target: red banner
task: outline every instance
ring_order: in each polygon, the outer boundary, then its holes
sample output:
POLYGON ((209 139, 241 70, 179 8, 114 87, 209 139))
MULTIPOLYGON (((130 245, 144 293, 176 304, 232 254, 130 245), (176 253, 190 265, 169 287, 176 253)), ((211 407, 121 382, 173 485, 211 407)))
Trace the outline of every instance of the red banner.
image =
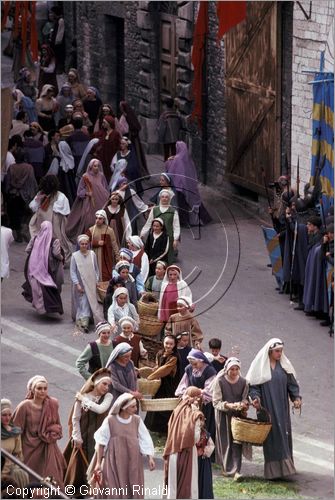
POLYGON ((217 37, 219 41, 223 36, 228 31, 246 18, 246 1, 217 1, 217 15, 219 23, 217 37))

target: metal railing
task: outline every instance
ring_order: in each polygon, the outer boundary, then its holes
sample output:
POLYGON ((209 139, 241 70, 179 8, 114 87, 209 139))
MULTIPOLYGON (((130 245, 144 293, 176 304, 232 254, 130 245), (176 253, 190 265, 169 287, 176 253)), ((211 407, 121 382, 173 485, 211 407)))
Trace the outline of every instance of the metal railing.
MULTIPOLYGON (((20 460, 7 451, 1 447, 1 453, 4 457, 12 462, 17 465, 31 476, 32 476, 43 485, 51 489, 51 492, 54 492, 57 496, 59 498, 67 499, 71 498, 61 491, 60 487, 56 486, 51 483, 34 471, 20 460)), ((26 489, 28 493, 27 487, 25 488, 21 488, 22 490, 26 489)), ((27 498, 29 498, 28 496, 27 494, 27 498)))

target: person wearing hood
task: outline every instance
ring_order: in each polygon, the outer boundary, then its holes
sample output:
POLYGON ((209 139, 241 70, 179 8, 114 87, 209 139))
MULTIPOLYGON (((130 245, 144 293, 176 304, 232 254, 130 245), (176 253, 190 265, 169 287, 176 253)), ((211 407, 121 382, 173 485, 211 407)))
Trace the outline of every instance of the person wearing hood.
POLYGON ((212 402, 212 383, 216 376, 216 372, 209 360, 201 350, 192 348, 187 357, 189 364, 185 369, 185 372, 175 392, 176 397, 183 396, 188 387, 193 386, 197 387, 201 390, 203 402, 203 406, 202 410, 206 419, 206 428, 209 432, 214 442, 215 442, 215 423, 214 410, 212 402))
POLYGON ((249 459, 251 454, 251 449, 250 445, 234 443, 231 428, 231 420, 233 416, 241 418, 245 415, 249 405, 247 399, 249 386, 244 378, 240 375, 241 364, 240 360, 234 357, 227 358, 227 360, 223 369, 219 371, 213 382, 213 404, 215 412, 216 432, 216 463, 222 466, 223 475, 227 477, 232 476, 236 482, 241 479, 242 452, 249 459))
POLYGON ((158 318, 162 321, 166 323, 168 322, 171 315, 178 312, 177 305, 178 298, 182 296, 187 298, 190 304, 192 304, 192 293, 189 287, 182 277, 182 271, 177 265, 169 265, 166 269, 165 275, 161 286, 159 299, 158 318))
MULTIPOLYGON (((23 462, 24 460, 22 448, 21 436, 22 432, 21 428, 14 425, 12 420, 13 410, 11 400, 3 398, 1 401, 1 447, 16 458, 23 462)), ((29 477, 27 473, 17 465, 5 458, 3 467, 1 471, 1 477, 3 481, 6 478, 12 480, 14 484, 21 488, 25 487, 29 481, 29 477)))
POLYGON ((139 322, 139 316, 134 305, 130 302, 128 289, 123 286, 117 288, 114 292, 113 296, 112 303, 108 309, 107 315, 109 323, 117 334, 120 335, 122 331, 121 324, 121 320, 125 317, 130 318, 134 323, 132 328, 136 331, 138 330, 139 322))
POLYGON ((114 398, 114 400, 124 393, 129 393, 138 400, 142 399, 143 397, 142 393, 137 390, 137 373, 135 369, 133 361, 131 359, 133 347, 127 342, 122 342, 116 346, 110 356, 105 367, 110 368, 112 381, 111 392, 114 398))
POLYGON ((266 479, 275 479, 289 476, 296 473, 293 458, 292 435, 289 400, 293 403, 293 408, 297 410, 301 409, 302 401, 294 367, 283 352, 284 343, 278 338, 271 338, 256 355, 249 368, 246 379, 250 386, 249 395, 259 415, 259 419, 264 419, 264 408, 270 413, 272 426, 271 430, 263 445, 264 461, 264 475, 266 479))
POLYGON ((133 255, 133 262, 141 271, 142 280, 145 284, 149 274, 149 261, 148 256, 144 248, 144 244, 140 237, 135 235, 128 237, 128 248, 132 251, 133 255))
POLYGON ((86 233, 89 236, 92 249, 96 255, 100 274, 101 281, 109 281, 112 275, 112 271, 115 264, 120 260, 119 247, 113 229, 107 225, 107 216, 105 210, 98 210, 95 215, 96 217, 96 223, 88 229, 86 233))
POLYGON ((90 465, 87 474, 90 485, 100 484, 100 488, 106 491, 105 496, 109 498, 144 498, 144 468, 143 457, 147 455, 149 462, 149 470, 154 470, 155 466, 153 441, 141 418, 137 414, 137 401, 131 393, 124 393, 116 399, 108 415, 99 429, 95 432, 94 437, 96 444, 96 452, 90 465))
POLYGON ((93 129, 97 119, 99 112, 102 103, 99 91, 94 86, 89 86, 87 89, 87 93, 86 97, 83 101, 83 106, 85 111, 88 115, 89 119, 92 124, 89 128, 89 132, 93 134, 93 129))
POLYGON ((119 151, 120 147, 121 137, 120 133, 116 130, 115 125, 115 120, 112 116, 108 115, 103 118, 102 125, 102 129, 94 135, 100 140, 96 146, 96 154, 102 163, 105 176, 108 184, 110 182, 112 174, 111 168, 112 160, 115 154, 119 151))

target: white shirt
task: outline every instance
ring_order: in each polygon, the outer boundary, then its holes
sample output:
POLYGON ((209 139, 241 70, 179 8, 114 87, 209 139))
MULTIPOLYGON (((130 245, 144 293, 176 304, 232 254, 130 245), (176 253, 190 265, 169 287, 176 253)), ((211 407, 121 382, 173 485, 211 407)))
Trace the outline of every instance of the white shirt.
MULTIPOLYGON (((174 241, 179 240, 180 236, 180 225, 179 216, 177 210, 175 210, 173 220, 173 239, 174 241)), ((152 225, 153 218, 153 209, 151 209, 147 220, 141 231, 140 236, 142 239, 146 237, 150 230, 152 225)), ((160 209, 161 212, 164 213, 170 208, 170 204, 169 206, 165 206, 159 205, 160 209)))
MULTIPOLYGON (((62 192, 58 191, 57 194, 57 198, 54 203, 53 206, 53 212, 58 213, 62 215, 68 215, 70 212, 70 207, 69 202, 67 198, 62 192)), ((37 201, 37 196, 41 193, 39 192, 31 202, 30 201, 29 207, 33 212, 37 212, 40 206, 40 202, 37 201)))
MULTIPOLYGON (((145 283, 148 277, 149 273, 149 261, 148 256, 146 252, 145 251, 142 255, 141 262, 140 271, 141 269, 141 275, 144 283, 145 283)), ((138 251, 133 251, 133 259, 136 257, 141 250, 136 250, 138 251)))
MULTIPOLYGON (((138 434, 140 451, 142 455, 154 456, 154 447, 153 442, 148 430, 142 420, 140 419, 138 434)), ((102 445, 106 448, 109 442, 110 438, 110 430, 109 426, 108 417, 106 417, 103 422, 100 428, 95 432, 94 437, 96 445, 102 445)), ((130 423, 133 417, 131 415, 128 419, 124 419, 117 415, 116 417, 121 424, 122 422, 125 426, 130 423)), ((125 428, 125 434, 127 431, 125 428)))
POLYGON ((101 396, 94 396, 93 393, 86 393, 84 398, 82 402, 76 400, 74 407, 72 418, 72 438, 74 441, 82 443, 83 442, 80 427, 80 422, 83 410, 85 412, 85 408, 98 414, 102 414, 110 409, 113 399, 112 394, 108 393, 106 394, 102 403, 98 405, 98 402, 101 396))
POLYGON ((8 278, 9 276, 9 247, 14 240, 13 234, 11 229, 4 226, 1 226, 1 278, 8 278))

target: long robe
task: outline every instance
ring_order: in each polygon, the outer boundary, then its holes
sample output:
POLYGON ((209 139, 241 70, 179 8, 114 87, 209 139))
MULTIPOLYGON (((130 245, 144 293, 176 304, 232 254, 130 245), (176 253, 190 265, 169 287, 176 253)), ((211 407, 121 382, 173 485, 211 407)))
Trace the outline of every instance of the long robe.
MULTIPOLYGON (((66 464, 62 454, 57 444, 57 440, 62 438, 61 431, 60 420, 58 410, 58 401, 53 398, 49 397, 44 402, 41 408, 34 405, 32 400, 27 399, 18 404, 13 415, 13 422, 23 430, 22 437, 22 447, 25 464, 43 477, 52 476, 59 486, 63 489, 63 478, 66 464), (58 435, 56 439, 49 436, 50 430, 54 430, 56 426, 58 435)), ((36 480, 31 476, 31 481, 36 480)))
MULTIPOLYGON (((69 440, 63 453, 65 459, 67 463, 67 468, 64 479, 65 485, 74 485, 78 492, 81 485, 85 485, 87 481, 86 476, 87 465, 86 460, 88 463, 92 460, 94 453, 94 434, 102 424, 105 417, 107 416, 108 408, 102 413, 98 413, 90 409, 85 412, 81 407, 78 413, 78 407, 81 406, 79 401, 76 401, 70 415, 69 424, 69 440), (82 441, 82 447, 81 451, 73 446, 72 438, 77 437, 73 431, 73 425, 74 419, 80 418, 79 423, 80 429, 79 433, 82 441)), ((102 396, 97 403, 99 406, 104 402, 105 396, 102 396)))
POLYGON ((231 420, 233 416, 241 417, 241 412, 229 410, 225 408, 225 402, 232 403, 240 402, 247 397, 248 391, 248 385, 245 379, 240 376, 236 383, 232 384, 223 376, 216 379, 213 386, 213 405, 215 410, 216 432, 216 463, 222 466, 224 472, 229 475, 233 475, 241 470, 242 460, 242 452, 243 448, 241 444, 234 443, 231 428, 231 420))
POLYGON ((50 245, 48 259, 48 272, 57 287, 42 285, 36 278, 29 275, 29 262, 35 239, 28 246, 29 248, 29 254, 25 263, 24 273, 26 280, 22 286, 23 290, 22 294, 27 301, 32 303, 33 307, 41 314, 48 313, 56 313, 63 314, 63 307, 60 292, 61 294, 61 286, 63 282, 63 270, 62 255, 59 240, 53 240, 50 245))
POLYGON ((137 390, 137 374, 136 374, 133 362, 130 360, 126 366, 120 365, 116 359, 107 366, 111 371, 112 386, 110 391, 114 397, 114 401, 123 393, 137 390))
POLYGON ((108 200, 109 194, 107 183, 104 175, 99 171, 97 175, 93 175, 89 172, 86 172, 80 180, 77 192, 77 196, 71 209, 71 213, 68 217, 66 229, 66 233, 69 239, 74 242, 79 234, 85 233, 95 222, 95 215, 96 211, 102 208, 108 200), (89 192, 93 196, 87 196, 89 192))
POLYGON ((144 472, 143 455, 147 455, 151 456, 155 453, 151 437, 145 426, 139 416, 134 415, 125 420, 118 415, 109 415, 94 436, 96 443, 105 447, 105 457, 103 463, 103 487, 110 490, 110 494, 106 491, 107 495, 103 498, 144 498, 144 472))
MULTIPOLYGON (((26 486, 29 482, 29 477, 27 473, 17 465, 10 461, 9 459, 5 458, 4 465, 2 470, 1 475, 3 479, 9 476, 18 487, 22 488, 26 486)), ((21 434, 14 434, 9 437, 1 435, 1 447, 6 451, 23 462, 24 459, 22 451, 21 434)))
POLYGON ((103 320, 103 316, 98 304, 97 297, 96 284, 99 280, 99 271, 95 254, 91 250, 85 255, 79 251, 78 251, 73 254, 71 259, 70 270, 71 279, 73 284, 72 289, 72 319, 82 323, 84 327, 88 325, 89 318, 93 317, 95 324, 103 320), (84 290, 84 294, 79 294, 76 286, 79 283, 84 290))
POLYGON ((183 332, 189 332, 189 341, 191 346, 195 347, 195 342, 202 342, 203 338, 203 334, 198 322, 188 310, 183 316, 178 312, 170 316, 168 321, 165 327, 165 334, 171 334, 175 336, 183 332))
POLYGON ((259 396, 261 405, 269 412, 271 416, 272 428, 268 436, 263 445, 264 461, 264 475, 266 479, 271 479, 278 478, 294 474, 295 470, 293 459, 292 436, 290 413, 289 398, 293 401, 299 397, 299 387, 295 377, 291 374, 286 373, 279 362, 277 362, 275 368, 271 370, 271 380, 260 385, 250 387, 249 393, 252 399, 259 396))
POLYGON ((101 281, 107 281, 111 280, 113 267, 120 258, 119 253, 119 247, 115 235, 114 230, 105 224, 101 226, 95 225, 89 228, 86 234, 90 237, 91 247, 96 255, 100 274, 101 281), (105 245, 100 246, 98 241, 103 241, 105 245))
POLYGON ((322 255, 322 248, 320 244, 315 244, 309 251, 306 264, 305 275, 305 280, 303 300, 305 312, 319 312, 328 313, 328 299, 326 277, 326 262, 322 255))
MULTIPOLYGON (((152 399, 163 398, 169 398, 174 397, 174 394, 179 381, 178 378, 179 373, 178 366, 178 359, 176 355, 172 354, 167 356, 163 353, 158 353, 156 357, 156 368, 149 378, 149 380, 157 379, 161 379, 161 384, 156 394, 152 399)), ((158 412, 149 412, 146 414, 145 423, 150 431, 166 434, 168 429, 168 422, 172 412, 170 411, 162 411, 158 412)))

